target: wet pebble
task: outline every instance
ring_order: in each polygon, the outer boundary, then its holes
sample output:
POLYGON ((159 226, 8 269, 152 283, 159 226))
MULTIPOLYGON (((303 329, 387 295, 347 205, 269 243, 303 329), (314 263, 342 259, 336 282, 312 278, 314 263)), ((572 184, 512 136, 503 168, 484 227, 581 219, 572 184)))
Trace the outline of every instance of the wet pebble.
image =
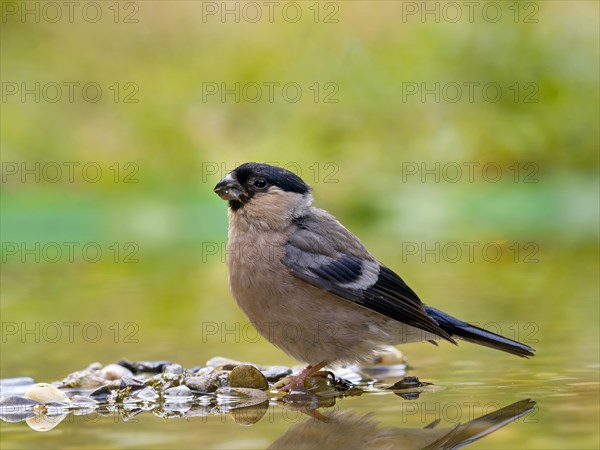
POLYGON ((243 407, 239 407, 233 408, 230 412, 234 420, 238 425, 247 426, 253 425, 263 418, 269 408, 269 404, 267 399, 259 404, 251 406, 243 407))
POLYGON ((136 373, 137 370, 136 369, 133 363, 132 363, 126 359, 123 359, 117 362, 117 364, 124 367, 133 373, 136 373))
POLYGON ((60 401, 52 401, 48 402, 36 408, 39 410, 43 410, 46 414, 51 415, 58 415, 68 411, 69 407, 73 407, 69 399, 69 403, 64 402, 60 401))
POLYGON ((183 375, 177 375, 169 373, 161 373, 149 378, 144 381, 144 385, 151 387, 157 391, 163 391, 171 387, 176 386, 182 384, 183 380, 183 375))
POLYGON ((173 382, 177 380, 181 377, 181 374, 178 374, 165 372, 155 377, 159 377, 159 381, 163 383, 168 383, 173 382))
POLYGON ((125 410, 122 416, 123 421, 126 422, 132 421, 136 416, 144 412, 144 410, 135 405, 129 405, 128 408, 130 409, 125 410))
POLYGON ((136 397, 145 401, 152 401, 156 400, 159 396, 154 389, 150 388, 151 387, 146 387, 135 394, 136 397))
POLYGON ((216 393, 217 398, 217 402, 220 406, 222 411, 227 412, 233 408, 238 408, 252 406, 260 404, 268 400, 267 394, 262 390, 246 388, 219 388, 216 393))
POLYGON ((202 376, 211 374, 215 374, 217 372, 214 368, 210 367, 202 367, 197 370, 191 371, 197 376, 202 376))
POLYGON ((334 394, 336 391, 334 380, 332 378, 328 377, 314 376, 316 377, 309 377, 305 379, 304 385, 308 391, 312 394, 320 395, 321 394, 334 394))
POLYGON ((230 379, 229 377, 230 371, 224 370, 220 370, 216 372, 217 387, 230 387, 230 379))
POLYGON ((230 388, 248 388, 252 389, 265 390, 269 388, 269 385, 267 379, 256 367, 249 365, 239 365, 232 370, 229 375, 230 388))
POLYGON ((144 381, 141 380, 132 376, 126 376, 121 379, 121 382, 118 388, 123 389, 128 388, 131 390, 129 391, 134 391, 142 389, 146 386, 144 382, 144 381))
POLYGON ((89 389, 98 387, 106 384, 106 379, 88 368, 81 371, 74 372, 68 375, 61 383, 61 387, 70 388, 74 388, 89 389))
POLYGON ((341 378, 353 384, 353 385, 360 384, 367 384, 374 381, 373 379, 364 374, 359 371, 359 367, 355 365, 350 365, 352 366, 336 368, 335 371, 336 379, 341 378))
POLYGON ((67 415, 67 412, 62 412, 55 415, 53 414, 41 414, 30 417, 26 420, 26 422, 30 428, 36 431, 41 432, 45 432, 50 430, 57 426, 67 415))
POLYGON ((194 417, 204 417, 208 416, 217 412, 214 406, 206 405, 202 405, 192 404, 190 409, 183 415, 187 418, 194 417))
POLYGON ((177 364, 168 364, 164 369, 164 373, 179 375, 183 373, 183 368, 181 365, 177 364))
POLYGON ((33 408, 41 403, 24 397, 16 396, 11 396, 0 399, 0 418, 6 422, 20 422, 34 415, 33 408))
POLYGON ((91 393, 90 392, 89 397, 96 401, 101 402, 106 401, 108 398, 112 393, 112 391, 110 387, 106 386, 102 386, 91 393))
POLYGON ((13 396, 22 396, 29 387, 35 383, 34 379, 29 377, 19 377, 17 378, 8 378, 0 380, 0 396, 4 397, 13 396))
POLYGON ((353 382, 344 378, 339 377, 335 377, 333 380, 333 384, 337 392, 345 392, 349 391, 354 388, 354 386, 353 382))
POLYGON ((163 393, 163 395, 166 400, 177 401, 191 400, 193 397, 192 391, 186 385, 178 386, 166 389, 163 393))
POLYGON ((393 390, 395 394, 401 397, 406 400, 414 400, 418 399, 420 394, 424 391, 423 387, 433 385, 427 382, 422 382, 416 377, 412 376, 408 376, 403 378, 386 389, 393 390))
POLYGON ((135 369, 135 372, 156 373, 160 373, 164 371, 164 368, 172 364, 170 361, 139 361, 132 364, 135 369))
POLYGON ((193 391, 202 392, 213 392, 217 390, 217 376, 215 372, 208 374, 196 375, 192 377, 186 377, 184 381, 183 381, 185 385, 193 391))
POLYGON ((71 397, 71 401, 74 406, 81 406, 96 405, 97 401, 92 398, 88 396, 80 395, 73 395, 75 396, 71 397))
POLYGON ((207 361, 206 366, 211 367, 217 369, 217 368, 227 370, 231 370, 237 366, 245 363, 242 362, 222 357, 214 357, 207 361))
POLYGON ((268 381, 275 382, 291 374, 292 370, 288 367, 284 366, 269 366, 271 367, 263 368, 261 371, 268 381))
POLYGON ((29 388, 25 393, 24 397, 37 402, 44 403, 53 402, 51 401, 65 402, 69 400, 65 393, 61 391, 53 385, 45 383, 38 383, 29 388))
POLYGON ((418 377, 412 376, 406 376, 386 389, 395 390, 412 389, 431 385, 431 383, 425 382, 421 382, 418 377))
POLYGON ((132 376, 133 374, 130 370, 123 366, 119 364, 109 364, 102 368, 98 373, 99 376, 106 380, 120 380, 126 376, 132 376))
POLYGON ((419 398, 420 394, 419 392, 410 392, 406 393, 396 393, 405 400, 416 400, 419 398))
POLYGON ((76 408, 73 412, 74 415, 83 415, 90 414, 98 408, 98 402, 92 398, 87 396, 80 395, 76 395, 71 398, 71 406, 76 408))
POLYGON ((15 378, 10 378, 0 379, 0 389, 7 387, 11 387, 27 385, 35 384, 35 382, 33 378, 27 377, 17 377, 15 378))
POLYGON ((163 409, 166 417, 178 417, 182 416, 189 411, 193 406, 189 403, 183 403, 169 402, 164 404, 163 409))

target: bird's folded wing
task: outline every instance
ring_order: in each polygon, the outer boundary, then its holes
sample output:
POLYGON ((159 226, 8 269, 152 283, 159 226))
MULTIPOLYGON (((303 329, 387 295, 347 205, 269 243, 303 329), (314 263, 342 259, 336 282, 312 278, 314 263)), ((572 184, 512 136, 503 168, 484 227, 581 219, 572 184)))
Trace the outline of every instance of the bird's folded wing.
POLYGON ((427 315, 419 298, 401 278, 387 267, 378 263, 366 250, 359 240, 333 218, 324 216, 317 219, 305 219, 290 237, 285 247, 285 255, 282 262, 294 276, 310 284, 364 307, 406 324, 431 333, 453 342, 452 337, 438 326, 437 322, 427 315))

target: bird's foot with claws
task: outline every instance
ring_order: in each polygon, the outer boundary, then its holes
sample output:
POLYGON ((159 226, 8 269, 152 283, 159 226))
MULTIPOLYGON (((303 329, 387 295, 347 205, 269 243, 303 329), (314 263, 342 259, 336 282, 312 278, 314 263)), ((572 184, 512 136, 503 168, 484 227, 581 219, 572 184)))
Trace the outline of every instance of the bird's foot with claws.
POLYGON ((293 375, 286 378, 290 381, 287 384, 277 390, 284 392, 306 391, 305 382, 306 378, 313 377, 325 377, 329 376, 332 372, 320 370, 328 364, 327 360, 322 362, 313 366, 308 366, 301 371, 297 375, 293 375))

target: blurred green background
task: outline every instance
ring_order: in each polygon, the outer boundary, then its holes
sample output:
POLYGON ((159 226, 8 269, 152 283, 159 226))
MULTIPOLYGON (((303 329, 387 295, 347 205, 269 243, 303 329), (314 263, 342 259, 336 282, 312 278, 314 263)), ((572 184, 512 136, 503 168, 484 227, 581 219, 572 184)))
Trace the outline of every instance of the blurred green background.
MULTIPOLYGON (((0 377, 32 376, 38 381, 53 381, 96 360, 107 363, 120 359, 169 359, 191 367, 217 355, 263 364, 296 364, 264 340, 246 343, 243 333, 206 335, 207 322, 227 331, 247 323, 228 292, 224 252, 227 230, 226 205, 212 193, 213 185, 239 162, 270 162, 292 168, 314 187, 315 205, 329 210, 357 234, 380 260, 399 272, 424 301, 467 320, 490 325, 539 349, 537 357, 527 362, 466 344, 456 348, 418 344, 403 348, 419 376, 443 386, 458 375, 485 386, 468 396, 514 400, 530 396, 540 404, 539 422, 483 441, 487 449, 519 444, 529 448, 594 448, 598 446, 599 271, 599 7, 596 1, 498 2, 501 18, 482 1, 470 19, 468 6, 459 1, 460 20, 447 2, 426 2, 435 13, 423 16, 424 2, 319 2, 277 3, 270 21, 268 5, 258 2, 262 17, 254 22, 256 7, 234 2, 100 2, 101 19, 78 4, 70 21, 64 4, 60 20, 41 2, 2 2, 1 61, 2 96, 1 113, 2 184, 0 221, 2 246, 1 300, 2 342, 0 377), (499 392, 491 370, 512 387, 499 392), (485 245, 501 250, 498 258, 481 253, 485 245), (93 252, 81 254, 84 247, 103 251, 97 262, 93 252), (26 5, 39 13, 22 16, 26 5), (223 7, 240 13, 221 16, 223 7), (302 98, 291 100, 300 86, 302 98)), ((228 429, 232 446, 266 445, 282 431, 228 429)), ((39 437, 12 432, 11 446, 38 444, 39 437)), ((383 420, 393 426, 394 410, 390 407, 383 420)), ((92 439, 82 434, 72 444, 92 439)), ((60 436, 52 444, 67 446, 60 436)))

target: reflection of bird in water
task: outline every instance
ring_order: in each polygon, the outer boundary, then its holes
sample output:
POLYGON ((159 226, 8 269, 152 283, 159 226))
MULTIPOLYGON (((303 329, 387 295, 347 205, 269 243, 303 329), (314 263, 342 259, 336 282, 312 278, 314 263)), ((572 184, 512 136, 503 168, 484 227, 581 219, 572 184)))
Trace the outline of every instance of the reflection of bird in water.
POLYGON ((463 424, 458 424, 450 428, 436 428, 438 420, 422 429, 395 428, 391 427, 381 428, 376 420, 369 414, 360 416, 351 411, 337 412, 331 415, 328 422, 310 419, 293 426, 268 448, 273 449, 378 449, 454 449, 463 447, 487 435, 532 411, 536 403, 528 399, 520 401, 463 424))

